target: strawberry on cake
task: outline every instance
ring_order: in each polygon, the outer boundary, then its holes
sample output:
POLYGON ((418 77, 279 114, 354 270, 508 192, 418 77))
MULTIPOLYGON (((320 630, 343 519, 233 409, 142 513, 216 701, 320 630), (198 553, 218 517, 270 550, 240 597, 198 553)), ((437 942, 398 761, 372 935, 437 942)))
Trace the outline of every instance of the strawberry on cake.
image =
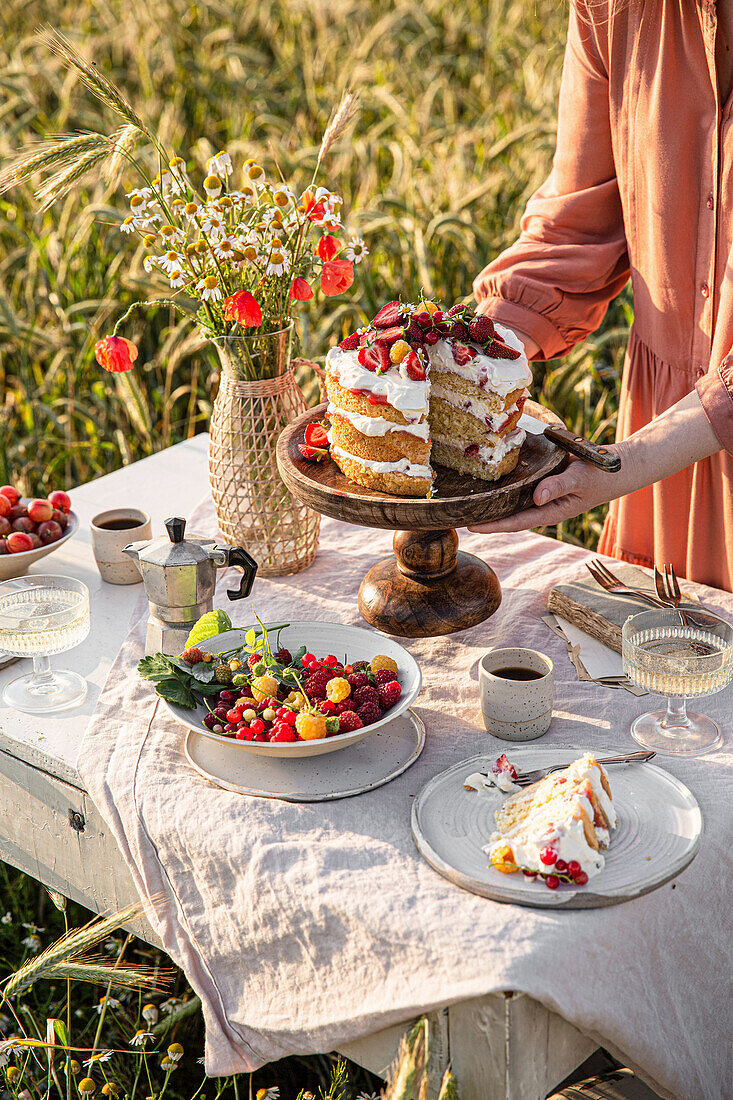
POLYGON ((510 472, 517 463, 525 432, 516 427, 532 376, 520 341, 510 330, 500 327, 468 306, 457 305, 446 313, 431 301, 412 306, 395 301, 383 307, 368 326, 353 333, 328 353, 326 364, 330 454, 349 480, 395 495, 427 496, 435 479, 431 461, 484 480, 495 480, 510 472))

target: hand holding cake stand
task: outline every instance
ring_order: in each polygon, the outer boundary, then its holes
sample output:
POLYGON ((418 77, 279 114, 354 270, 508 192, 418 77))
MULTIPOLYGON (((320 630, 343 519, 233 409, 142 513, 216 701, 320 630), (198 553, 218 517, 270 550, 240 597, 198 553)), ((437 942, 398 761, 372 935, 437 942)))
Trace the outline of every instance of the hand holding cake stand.
MULTIPOLYGON (((307 424, 323 421, 327 407, 325 403, 300 416, 283 431, 277 444, 277 462, 284 484, 297 499, 322 514, 361 526, 394 530, 394 555, 377 563, 366 575, 359 589, 359 610, 371 626, 388 634, 410 637, 430 637, 450 634, 476 625, 494 614, 501 601, 501 589, 495 573, 482 559, 459 550, 456 528, 512 514, 529 505, 535 484, 563 467, 567 455, 543 435, 526 435, 516 468, 497 482, 486 482, 437 465, 433 494, 429 499, 391 495, 364 487, 347 479, 330 457, 319 463, 306 460, 299 451, 307 424)), ((553 425, 561 423, 550 411, 529 400, 524 409, 553 425)))

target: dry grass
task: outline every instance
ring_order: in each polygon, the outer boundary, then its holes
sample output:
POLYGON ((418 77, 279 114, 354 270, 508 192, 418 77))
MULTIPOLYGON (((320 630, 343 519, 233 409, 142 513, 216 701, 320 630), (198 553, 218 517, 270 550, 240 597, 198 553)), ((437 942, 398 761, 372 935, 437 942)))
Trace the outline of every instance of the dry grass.
MULTIPOLYGON (((352 226, 366 238, 371 254, 353 294, 316 305, 302 316, 303 353, 318 359, 344 326, 373 312, 394 291, 413 296, 421 288, 447 301, 469 294, 474 273, 513 239, 525 200, 548 171, 554 145, 555 114, 566 10, 550 0, 309 0, 273 0, 268 4, 214 0, 109 0, 7 0, 0 11, 0 68, 3 74, 0 170, 28 138, 112 128, 115 114, 100 120, 99 105, 34 32, 42 20, 65 32, 128 96, 135 109, 169 146, 193 148, 200 163, 221 147, 271 163, 273 148, 284 172, 303 185, 311 175, 331 106, 347 86, 359 94, 359 118, 326 156, 324 176, 344 193, 352 226)), ((142 368, 120 380, 101 375, 92 357, 93 344, 126 305, 149 290, 134 246, 118 233, 114 187, 100 180, 39 215, 28 182, 0 196, 0 480, 19 479, 29 492, 84 481, 207 428, 216 363, 198 335, 165 308, 132 323, 127 334, 140 342, 142 368)), ((629 304, 617 303, 596 341, 544 372, 542 397, 575 428, 607 441, 612 434, 629 304)), ((601 518, 596 514, 568 525, 560 535, 592 544, 601 518)))

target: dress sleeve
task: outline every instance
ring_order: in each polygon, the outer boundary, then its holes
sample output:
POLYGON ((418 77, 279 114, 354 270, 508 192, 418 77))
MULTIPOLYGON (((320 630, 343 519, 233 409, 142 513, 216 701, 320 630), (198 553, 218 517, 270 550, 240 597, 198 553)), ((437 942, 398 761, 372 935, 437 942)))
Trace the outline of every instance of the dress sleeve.
POLYGON ((530 200, 521 221, 521 234, 518 241, 489 264, 474 280, 474 294, 479 301, 489 300, 488 315, 533 337, 546 359, 564 354, 598 327, 611 299, 620 292, 630 274, 621 203, 612 148, 607 69, 591 23, 584 20, 572 3, 560 92, 557 144, 551 174, 530 200))
POLYGON ((723 360, 718 368, 711 369, 700 377, 696 384, 696 389, 706 416, 722 448, 733 455, 733 350, 723 360))

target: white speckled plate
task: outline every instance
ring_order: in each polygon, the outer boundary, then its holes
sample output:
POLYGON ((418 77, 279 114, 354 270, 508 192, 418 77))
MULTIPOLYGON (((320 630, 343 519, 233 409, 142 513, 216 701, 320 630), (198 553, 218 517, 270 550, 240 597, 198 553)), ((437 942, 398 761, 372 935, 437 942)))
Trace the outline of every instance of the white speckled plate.
MULTIPOLYGON (((412 806, 412 835, 421 854, 436 871, 464 889, 494 900, 536 907, 575 909, 614 905, 652 891, 679 874, 696 855, 702 837, 702 819, 697 801, 685 785, 652 763, 609 766, 608 775, 619 824, 612 837, 604 868, 581 889, 564 883, 553 892, 540 881, 530 881, 519 872, 506 876, 490 866, 483 848, 494 829, 494 812, 507 796, 494 790, 483 793, 465 790, 462 782, 471 772, 490 769, 492 759, 484 755, 469 758, 436 776, 421 791, 412 806)), ((549 747, 514 747, 507 754, 522 771, 574 760, 588 749, 549 747)), ((617 754, 618 748, 593 750, 597 756, 617 754)))
POLYGON ((220 738, 218 744, 198 732, 189 731, 185 745, 186 757, 195 770, 218 786, 235 793, 300 802, 328 801, 354 796, 384 785, 403 773, 418 759, 425 743, 425 728, 420 718, 408 710, 364 740, 335 755, 310 757, 301 761, 297 769, 281 758, 246 755, 237 751, 237 743, 220 738))

